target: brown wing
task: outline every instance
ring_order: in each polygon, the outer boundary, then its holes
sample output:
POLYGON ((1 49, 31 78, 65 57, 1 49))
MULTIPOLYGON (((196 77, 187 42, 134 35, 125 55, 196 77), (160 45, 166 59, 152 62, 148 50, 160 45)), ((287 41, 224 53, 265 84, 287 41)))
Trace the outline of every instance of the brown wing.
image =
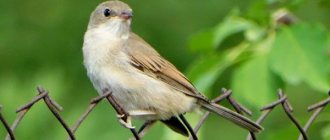
POLYGON ((151 46, 138 36, 133 33, 132 33, 130 41, 126 45, 125 50, 130 57, 131 59, 131 64, 138 69, 142 71, 148 75, 154 78, 157 78, 174 88, 189 96, 191 96, 207 101, 207 98, 200 94, 197 90, 181 72, 176 69, 176 67, 166 60, 159 55, 151 46))

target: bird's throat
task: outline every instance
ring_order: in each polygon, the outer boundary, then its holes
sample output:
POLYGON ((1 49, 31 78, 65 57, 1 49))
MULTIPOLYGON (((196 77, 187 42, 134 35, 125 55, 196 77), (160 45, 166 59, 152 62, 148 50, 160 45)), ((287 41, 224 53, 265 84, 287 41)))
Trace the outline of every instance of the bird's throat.
POLYGON ((127 39, 129 37, 130 31, 130 21, 124 21, 119 19, 115 19, 113 20, 108 22, 104 24, 99 27, 99 30, 102 30, 106 32, 110 35, 117 38, 127 39))

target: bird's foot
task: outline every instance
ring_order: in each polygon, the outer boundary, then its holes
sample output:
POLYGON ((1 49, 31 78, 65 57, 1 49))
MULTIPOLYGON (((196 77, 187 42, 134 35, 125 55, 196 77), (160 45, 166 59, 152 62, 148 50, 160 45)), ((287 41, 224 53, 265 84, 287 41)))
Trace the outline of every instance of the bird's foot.
POLYGON ((136 127, 132 125, 131 121, 131 117, 129 116, 125 117, 127 116, 124 114, 117 114, 117 119, 118 117, 120 124, 121 122, 121 125, 129 129, 133 129, 136 127), (126 120, 123 119, 126 117, 126 120))

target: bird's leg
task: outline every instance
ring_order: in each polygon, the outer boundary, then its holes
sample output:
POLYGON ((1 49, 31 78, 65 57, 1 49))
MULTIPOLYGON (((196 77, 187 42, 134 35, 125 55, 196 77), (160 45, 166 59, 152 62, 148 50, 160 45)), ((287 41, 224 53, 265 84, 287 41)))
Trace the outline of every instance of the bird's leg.
MULTIPOLYGON (((135 127, 131 125, 131 116, 134 117, 142 117, 140 118, 147 117, 151 117, 156 116, 156 113, 151 111, 145 110, 132 110, 128 112, 128 116, 126 117, 126 121, 124 121, 125 114, 121 114, 123 115, 118 114, 117 116, 119 119, 120 123, 124 126, 128 128, 135 128, 135 127)), ((142 129, 140 129, 139 134, 141 130, 142 129)), ((146 124, 148 122, 147 120, 146 124)))
POLYGON ((146 121, 141 127, 138 132, 138 133, 141 138, 146 134, 149 129, 150 131, 150 129, 153 125, 154 123, 155 125, 156 120, 149 120, 151 121, 146 121))
POLYGON ((131 119, 131 117, 130 117, 128 112, 121 106, 120 105, 115 99, 112 95, 112 92, 107 89, 104 89, 103 92, 103 94, 108 94, 109 92, 109 94, 106 99, 107 99, 112 106, 115 110, 117 113, 117 118, 119 118, 119 122, 125 127, 132 130, 133 129, 136 127, 132 126, 131 119))
MULTIPOLYGON (((157 115, 156 113, 148 110, 131 110, 130 112, 129 110, 129 115, 133 117, 134 117, 149 118, 147 117, 153 118, 157 115)), ((140 128, 138 132, 138 135, 140 138, 144 136, 146 133, 156 121, 157 120, 147 120, 149 121, 145 121, 143 125, 140 128)), ((134 140, 134 138, 130 138, 130 140, 134 140)))
MULTIPOLYGON (((155 125, 156 120, 148 120, 150 121, 145 121, 144 123, 140 128, 138 132, 138 134, 140 138, 144 137, 144 136, 147 132, 149 129, 150 131, 151 125, 152 127, 154 123, 155 125)), ((131 138, 128 140, 135 140, 135 138, 131 138)))
POLYGON ((157 116, 157 114, 155 112, 147 110, 130 110, 128 113, 129 115, 133 117, 137 117, 138 119, 138 117, 143 118, 153 118, 157 116))
POLYGON ((131 118, 129 115, 127 116, 124 114, 117 114, 117 117, 122 126, 123 126, 129 129, 133 129, 136 127, 132 125, 131 118))
POLYGON ((194 131, 188 122, 183 115, 184 114, 180 114, 179 116, 181 120, 187 128, 189 132, 190 133, 193 140, 198 140, 198 138, 195 133, 194 131))

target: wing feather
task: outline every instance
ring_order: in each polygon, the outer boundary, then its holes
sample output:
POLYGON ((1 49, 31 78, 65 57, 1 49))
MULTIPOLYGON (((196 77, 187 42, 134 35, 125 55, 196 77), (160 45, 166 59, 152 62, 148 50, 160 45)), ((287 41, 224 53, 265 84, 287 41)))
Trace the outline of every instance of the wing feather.
POLYGON ((189 96, 191 96, 207 101, 208 99, 204 96, 198 92, 198 91, 180 71, 172 64, 162 57, 161 57, 159 53, 151 47, 151 46, 138 36, 132 33, 131 39, 130 40, 127 45, 130 47, 125 47, 125 52, 129 55, 131 60, 131 64, 138 69, 142 71, 148 75, 154 78, 157 78, 162 81, 169 85, 175 89, 180 91, 185 94, 189 96))

